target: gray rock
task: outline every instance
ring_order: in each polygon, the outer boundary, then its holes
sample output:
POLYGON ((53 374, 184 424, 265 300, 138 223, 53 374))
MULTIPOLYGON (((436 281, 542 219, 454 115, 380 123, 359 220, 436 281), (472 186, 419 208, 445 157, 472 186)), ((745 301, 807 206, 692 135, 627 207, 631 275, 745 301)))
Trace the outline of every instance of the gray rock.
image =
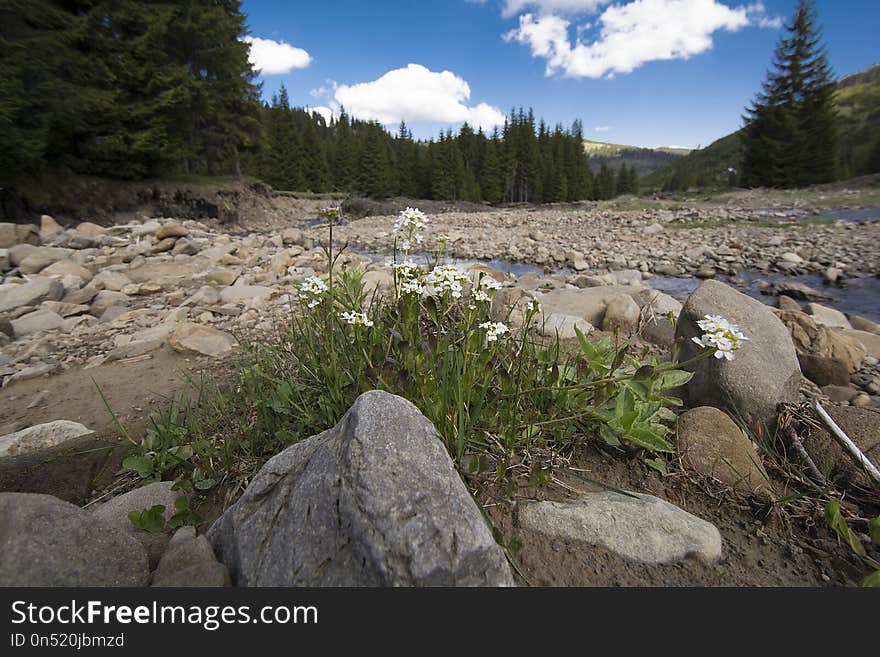
POLYGON ((795 300, 785 295, 779 295, 777 302, 778 307, 780 310, 801 311, 801 307, 799 303, 795 300))
POLYGON ((556 313, 581 317, 594 326, 601 326, 608 302, 621 294, 638 294, 643 288, 634 286, 612 285, 598 287, 591 287, 580 289, 559 289, 551 291, 543 295, 540 300, 543 311, 547 316, 556 313))
POLYGON ((26 314, 10 322, 17 338, 42 331, 48 331, 57 329, 61 327, 64 319, 58 314, 47 309, 42 309, 26 314))
POLYGON ((687 411, 678 418, 677 431, 677 445, 684 465, 695 471, 715 478, 735 489, 763 497, 772 497, 773 489, 755 446, 727 414, 715 407, 698 407, 687 411))
POLYGON ((236 348, 237 344, 235 337, 228 333, 206 326, 190 322, 181 322, 169 339, 169 343, 174 350, 181 351, 191 351, 218 358, 228 355, 236 348))
POLYGON ((0 286, 0 312, 6 312, 24 306, 32 306, 46 300, 60 300, 64 294, 64 289, 59 281, 48 278, 35 278, 37 279, 18 285, 7 284, 0 286))
POLYGON ((189 233, 188 229, 174 222, 169 222, 164 224, 157 229, 155 234, 158 240, 164 240, 168 238, 172 238, 184 237, 190 234, 189 233))
POLYGON ((845 363, 837 359, 813 354, 798 353, 797 355, 802 374, 808 379, 820 387, 830 385, 845 386, 849 384, 850 378, 850 373, 845 363))
POLYGON ((595 329, 590 323, 579 317, 557 313, 553 313, 541 320, 540 316, 535 318, 539 330, 541 334, 549 337, 555 337, 557 336, 561 339, 570 339, 578 337, 574 328, 579 329, 584 335, 588 335, 595 329))
POLYGON ((75 228, 76 233, 82 237, 91 238, 97 238, 107 233, 107 229, 91 222, 86 221, 78 224, 75 228))
POLYGON ((45 214, 41 216, 40 221, 39 235, 42 242, 44 242, 55 235, 64 231, 63 227, 58 224, 53 217, 45 214))
POLYGON ((164 343, 164 339, 134 340, 123 345, 116 347, 108 353, 106 358, 107 362, 132 358, 146 354, 156 350, 162 347, 164 343))
POLYGON ((521 528, 549 536, 568 539, 602 547, 628 559, 651 564, 663 564, 679 562, 690 557, 695 557, 707 563, 715 562, 722 557, 722 544, 720 534, 715 526, 659 498, 650 495, 633 493, 625 495, 617 492, 605 491, 596 493, 590 493, 570 502, 543 501, 526 505, 518 514, 521 528))
POLYGON ((213 549, 205 536, 197 536, 193 527, 188 526, 181 528, 174 534, 153 575, 152 586, 157 587, 221 587, 230 586, 230 579, 228 569, 216 559, 213 549))
POLYGON ((269 287, 252 285, 243 285, 237 284, 229 287, 222 288, 220 292, 220 298, 221 302, 226 303, 237 301, 248 301, 254 299, 266 299, 272 294, 273 289, 269 287))
POLYGON ((505 557, 454 467, 435 428, 409 401, 385 392, 373 391, 362 394, 334 428, 289 447, 266 463, 240 499, 209 529, 208 537, 238 586, 387 586, 512 585, 512 579, 505 557))
POLYGON ((812 302, 807 304, 807 311, 812 317, 816 324, 823 325, 831 328, 852 329, 849 321, 843 313, 833 308, 817 303, 812 302))
POLYGON ((849 320, 853 329, 871 333, 880 334, 880 324, 863 317, 855 315, 850 315, 849 320))
POLYGON ((93 433, 90 429, 79 423, 67 420, 56 420, 46 423, 38 424, 16 432, 0 437, 0 458, 8 456, 14 456, 57 446, 67 441, 93 433))
POLYGON ((0 586, 49 586, 62 587, 145 586, 149 577, 146 552, 139 543, 123 532, 97 519, 77 506, 48 495, 4 492, 0 494, 0 542, 4 548, 0 552, 0 586))
POLYGON ((604 331, 611 332, 617 330, 626 335, 630 334, 635 331, 639 323, 640 309, 638 305, 629 294, 622 294, 612 298, 608 302, 603 320, 602 327, 604 331))
POLYGON ((95 284, 103 289, 114 291, 120 291, 132 282, 123 272, 108 270, 103 270, 96 275, 93 280, 95 284))
POLYGON ((183 493, 171 489, 173 482, 154 482, 112 498, 92 511, 92 516, 127 534, 139 542, 146 551, 151 569, 155 567, 169 542, 169 534, 162 532, 152 532, 136 528, 127 515, 134 510, 139 512, 157 505, 165 506, 164 516, 168 521, 175 512, 174 503, 183 493))
POLYGON ((682 348, 681 361, 689 359, 703 350, 691 340, 703 334, 696 322, 708 315, 720 315, 737 325, 749 340, 736 352, 734 360, 706 358, 689 367, 695 374, 684 390, 691 406, 712 406, 726 409, 744 420, 750 428, 761 422, 771 430, 775 428, 777 403, 783 402, 795 403, 802 378, 795 350, 787 328, 768 307, 722 283, 710 280, 703 283, 687 300, 678 319, 676 337, 682 348))
POLYGON ((99 318, 106 310, 112 306, 127 306, 130 301, 130 297, 122 292, 107 290, 100 290, 91 302, 91 313, 99 318))
POLYGON ((40 244, 39 233, 36 226, 28 224, 0 223, 0 248, 7 248, 21 243, 40 244))

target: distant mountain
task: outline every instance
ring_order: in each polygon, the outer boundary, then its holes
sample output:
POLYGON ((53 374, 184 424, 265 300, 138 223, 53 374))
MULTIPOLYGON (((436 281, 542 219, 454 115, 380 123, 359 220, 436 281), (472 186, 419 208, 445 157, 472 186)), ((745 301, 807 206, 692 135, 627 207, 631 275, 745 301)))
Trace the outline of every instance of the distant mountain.
MULTIPOLYGON (((880 148, 880 64, 866 70, 844 77, 838 81, 835 96, 839 117, 841 162, 840 167, 840 178, 844 179, 873 172, 869 163, 872 149, 880 148)), ((735 183, 740 157, 738 130, 714 142, 705 148, 696 150, 642 177, 640 182, 642 189, 685 189, 690 187, 723 186, 735 183)))
POLYGON ((584 150, 588 157, 591 168, 596 172, 603 162, 617 171, 623 163, 630 167, 635 166, 639 174, 643 176, 660 168, 665 167, 691 152, 689 149, 668 147, 662 147, 653 149, 627 145, 588 140, 584 140, 584 150))

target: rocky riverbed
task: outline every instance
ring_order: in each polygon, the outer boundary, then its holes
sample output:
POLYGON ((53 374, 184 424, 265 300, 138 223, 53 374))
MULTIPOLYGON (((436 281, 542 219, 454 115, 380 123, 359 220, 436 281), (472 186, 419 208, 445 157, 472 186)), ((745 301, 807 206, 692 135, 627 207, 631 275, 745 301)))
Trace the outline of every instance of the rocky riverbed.
MULTIPOLYGON (((104 493, 94 487, 95 461, 67 478, 56 462, 51 476, 22 473, 36 471, 30 457, 113 429, 108 404, 124 420, 146 416, 184 386, 180 373, 226 369, 245 339, 268 340, 297 305, 296 286, 308 276, 326 274, 327 226, 313 220, 316 202, 310 202, 281 223, 232 229, 216 222, 145 216, 108 226, 84 221, 64 226, 45 214, 38 224, 0 224, 0 478, 5 489, 49 493, 80 505, 104 493)), ((818 399, 836 409, 836 417, 874 460, 880 445, 875 424, 862 416, 880 409, 880 325, 854 311, 840 312, 821 292, 801 283, 803 276, 821 277, 826 289, 876 277, 880 271, 880 221, 840 221, 812 223, 767 220, 766 212, 746 208, 634 209, 568 206, 435 214, 425 234, 425 251, 440 245, 473 276, 490 275, 501 283, 493 308, 494 318, 520 324, 524 305, 536 298, 543 308, 536 330, 565 339, 574 338, 574 328, 598 335, 623 332, 656 353, 667 354, 677 336, 673 319, 684 315, 682 302, 723 313, 735 309, 778 342, 764 344, 741 392, 756 418, 771 414, 780 394, 790 401, 818 399), (721 286, 675 297, 655 289, 657 280, 723 280, 767 278, 763 307, 721 286)), ((355 219, 335 227, 334 242, 357 247, 344 253, 337 266, 365 268, 365 285, 386 289, 393 283, 385 260, 393 246, 393 214, 355 219)), ((582 582, 580 570, 563 581, 538 571, 557 541, 570 541, 558 513, 600 517, 589 505, 625 505, 625 501, 597 496, 566 506, 544 506, 526 519, 523 531, 534 539, 525 561, 545 583, 582 582)), ((721 558, 718 530, 685 516, 676 521, 712 563, 721 558)), ((119 582, 190 582, 155 569, 165 544, 146 562, 121 566, 119 582)), ((731 422, 729 451, 719 457, 750 467, 756 463, 751 445, 731 422)), ((205 542, 188 535, 177 541, 207 555, 203 561, 213 583, 231 581, 205 542)), ((743 487, 739 473, 727 484, 759 498, 772 488, 766 472, 758 465, 743 487)), ((8 499, 9 508, 45 507, 76 526, 79 512, 47 500, 8 499)), ((846 468, 842 454, 827 450, 827 438, 807 448, 828 473, 846 468)), ((664 480, 630 472, 618 484, 665 497, 664 480)), ((221 556, 230 545, 257 539, 235 536, 232 519, 224 539, 218 528, 211 537, 221 556)), ((594 544, 626 561, 626 551, 600 527, 594 544)), ((773 581, 783 584, 816 577, 807 560, 799 559, 796 571, 773 581)), ((694 457, 687 467, 725 481, 713 463, 694 457)), ((624 566, 626 582, 656 581, 657 571, 641 575, 624 566)), ((743 530, 725 525, 721 516, 715 519, 728 543, 743 530)), ((245 567, 223 558, 235 582, 245 567)), ((718 426, 718 420, 693 419, 698 444, 702 423, 718 426)), ((737 562, 739 583, 750 583, 749 569, 737 562)), ((632 509, 638 517, 640 507, 666 503, 645 497, 632 509)), ((247 578, 271 583, 273 575, 255 571, 247 578)), ((712 516, 715 505, 683 505, 712 516)), ((453 573, 451 581, 470 581, 471 574, 453 573)), ((677 562, 677 547, 659 561, 677 562)), ((511 582, 506 571, 490 583, 511 582)), ((386 581, 371 571, 363 581, 386 581)), ((496 516, 505 533, 518 533, 496 516)), ((711 569, 703 572, 701 582, 712 582, 711 569)), ((704 408, 716 404, 696 395, 704 408)), ((141 498, 125 502, 137 510, 141 498)), ((485 536, 473 539, 481 551, 485 536)), ((679 512, 662 507, 673 518, 679 512)))

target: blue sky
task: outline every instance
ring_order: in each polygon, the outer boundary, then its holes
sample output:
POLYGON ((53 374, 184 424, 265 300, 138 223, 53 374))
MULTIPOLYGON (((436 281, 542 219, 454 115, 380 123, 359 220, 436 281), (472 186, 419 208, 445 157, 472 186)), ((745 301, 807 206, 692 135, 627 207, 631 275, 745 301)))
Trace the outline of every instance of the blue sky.
MULTIPOLYGON (((294 105, 314 107, 325 113, 344 105, 350 113, 395 127, 403 117, 418 137, 432 137, 445 128, 457 129, 463 120, 490 128, 513 106, 531 107, 550 124, 582 119, 586 138, 645 146, 704 146, 738 128, 742 111, 760 88, 782 30, 779 25, 793 15, 797 0, 451 0, 391 1, 338 0, 328 3, 275 0, 243 0, 252 40, 251 57, 262 71, 263 93, 268 98, 284 83, 294 105)), ((817 0, 816 7, 831 65, 840 77, 880 62, 876 28, 880 23, 880 0, 817 0)))

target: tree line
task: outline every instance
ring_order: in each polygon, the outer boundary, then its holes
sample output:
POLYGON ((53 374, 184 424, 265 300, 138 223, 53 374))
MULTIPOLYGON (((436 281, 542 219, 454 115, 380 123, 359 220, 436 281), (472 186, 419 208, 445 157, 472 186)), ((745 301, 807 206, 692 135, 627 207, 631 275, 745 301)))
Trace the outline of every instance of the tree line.
POLYGON ((454 134, 448 129, 432 140, 416 140, 405 123, 394 134, 375 122, 358 120, 342 111, 328 123, 319 114, 292 105, 284 87, 268 102, 260 102, 260 88, 248 59, 247 30, 240 0, 1 0, 0 15, 0 178, 10 180, 48 170, 131 179, 230 174, 255 176, 282 190, 356 193, 380 197, 389 195, 482 202, 554 202, 608 198, 639 189, 636 169, 623 166, 616 172, 603 165, 594 175, 584 154, 582 124, 549 127, 529 110, 511 110, 504 124, 489 134, 465 124, 454 134))
POLYGON ((575 121, 569 130, 557 125, 551 129, 542 121, 536 123, 532 110, 511 110, 503 125, 489 134, 464 123, 457 133, 442 131, 437 139, 416 140, 404 121, 393 135, 379 124, 350 117, 343 109, 327 123, 321 115, 300 107, 292 107, 284 86, 261 110, 266 131, 264 147, 245 168, 277 189, 347 192, 379 197, 394 196, 495 203, 510 202, 544 203, 607 198, 638 191, 638 178, 635 168, 623 166, 616 172, 603 165, 595 176, 584 153, 581 122, 575 121))
POLYGON ((240 0, 1 0, 0 11, 0 175, 29 174, 49 167, 81 173, 127 178, 157 177, 172 172, 212 174, 237 170, 243 152, 254 149, 260 140, 259 89, 248 61, 248 45, 240 40, 246 30, 240 0))

